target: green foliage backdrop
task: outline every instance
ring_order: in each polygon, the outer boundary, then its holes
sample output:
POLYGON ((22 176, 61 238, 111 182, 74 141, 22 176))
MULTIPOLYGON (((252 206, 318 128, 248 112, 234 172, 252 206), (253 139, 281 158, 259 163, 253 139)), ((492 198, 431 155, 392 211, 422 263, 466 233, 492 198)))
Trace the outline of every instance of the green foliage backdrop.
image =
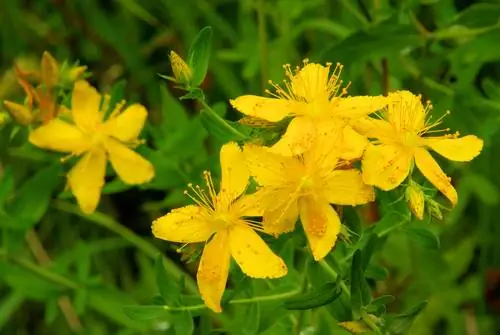
MULTIPOLYGON (((27 129, 6 122, 0 132, 0 234, 0 334, 212 334, 348 334, 337 322, 350 320, 352 315, 342 315, 345 304, 364 305, 364 289, 376 299, 367 305, 373 314, 389 312, 386 322, 390 334, 494 334, 500 331, 500 275, 500 229, 495 218, 500 212, 499 176, 500 163, 495 148, 500 142, 500 5, 499 1, 435 0, 241 0, 196 0, 36 1, 6 0, 0 1, 0 100, 22 101, 24 96, 14 77, 13 63, 36 67, 45 49, 59 60, 80 61, 93 74, 88 80, 118 101, 122 98, 146 105, 150 117, 143 136, 151 145, 137 149, 155 165, 156 177, 151 183, 133 188, 117 180, 107 184, 97 213, 83 215, 62 183, 63 164, 26 143, 27 129), (218 170, 218 150, 229 135, 199 111, 203 107, 195 100, 177 100, 184 93, 157 75, 172 75, 168 55, 173 49, 186 60, 191 43, 204 26, 212 26, 212 46, 207 75, 201 86, 208 102, 219 116, 235 121, 241 117, 227 101, 243 94, 262 94, 270 79, 279 83, 283 77, 283 63, 298 64, 302 61, 344 63, 343 80, 351 83, 349 94, 380 95, 390 90, 407 89, 433 101, 435 111, 451 111, 445 126, 485 139, 482 154, 469 164, 443 162, 459 193, 460 202, 440 220, 410 220, 408 215, 392 215, 390 203, 398 199, 397 194, 379 196, 379 210, 364 208, 361 215, 352 210, 345 210, 353 249, 340 241, 325 263, 311 263, 297 245, 305 245, 300 235, 280 237, 274 246, 289 265, 289 275, 276 281, 250 280, 234 268, 226 302, 237 296, 225 307, 231 314, 215 314, 202 309, 167 312, 157 309, 153 303, 183 306, 200 305, 195 280, 196 262, 185 262, 198 251, 187 247, 179 254, 174 245, 152 238, 151 222, 171 209, 190 203, 183 193, 188 182, 200 183, 203 169, 218 170), (278 304, 259 302, 259 296, 300 292, 303 282, 318 290, 305 300, 335 298, 333 302, 314 309, 287 309, 278 304), (324 285, 342 276, 350 283, 351 302, 333 286, 324 285), (244 300, 257 297, 257 302, 246 304, 244 300)), ((396 204, 408 213, 404 200, 396 204)))

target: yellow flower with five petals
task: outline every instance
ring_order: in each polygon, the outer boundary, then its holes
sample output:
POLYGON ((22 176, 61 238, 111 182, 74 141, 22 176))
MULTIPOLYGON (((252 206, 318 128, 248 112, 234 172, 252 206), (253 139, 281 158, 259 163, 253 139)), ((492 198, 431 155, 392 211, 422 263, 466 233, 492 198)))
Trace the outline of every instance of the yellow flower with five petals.
POLYGON ((216 191, 210 173, 205 171, 204 176, 208 188, 205 192, 201 187, 189 185, 194 195, 190 195, 196 205, 190 205, 176 209, 153 222, 152 230, 155 237, 169 241, 183 243, 205 243, 197 274, 197 280, 200 293, 206 305, 215 312, 221 312, 220 302, 226 285, 231 257, 235 260, 245 274, 251 277, 258 278, 275 278, 284 276, 287 272, 287 268, 282 259, 275 255, 255 231, 263 229, 258 223, 244 218, 250 216, 259 216, 259 211, 255 204, 255 198, 251 195, 243 195, 247 188, 249 173, 240 150, 236 143, 231 142, 222 146, 220 154, 222 177, 219 194, 216 191))
POLYGON ((374 200, 373 188, 364 184, 360 173, 357 169, 350 168, 340 161, 335 146, 330 137, 332 133, 323 128, 316 136, 305 153, 294 156, 285 156, 272 152, 269 148, 252 145, 245 145, 244 152, 251 174, 261 187, 254 195, 263 213, 263 226, 268 233, 279 234, 293 230, 299 215, 308 240, 314 259, 319 260, 326 256, 334 245, 341 230, 341 222, 339 216, 330 204, 345 205, 357 205, 366 203, 374 200))
POLYGON ((154 168, 152 164, 130 148, 139 145, 138 136, 144 125, 147 115, 146 109, 140 104, 134 104, 128 107, 122 112, 123 104, 117 104, 107 120, 103 120, 107 107, 105 102, 100 109, 102 97, 88 82, 82 80, 75 83, 72 97, 70 114, 74 124, 56 118, 32 131, 29 136, 29 142, 41 148, 62 152, 77 156, 83 155, 68 174, 68 186, 75 196, 82 211, 86 213, 92 213, 98 205, 102 188, 105 182, 106 165, 108 158, 119 178, 128 184, 140 184, 150 181, 154 176, 154 168))
POLYGON ((367 147, 362 160, 363 181, 368 184, 376 186, 386 191, 393 189, 402 183, 411 172, 414 163, 424 176, 455 205, 458 200, 458 195, 450 181, 438 164, 429 152, 429 148, 447 159, 461 162, 470 161, 479 154, 483 146, 483 141, 474 135, 458 137, 458 133, 435 136, 432 135, 449 129, 438 130, 434 128, 442 123, 442 117, 432 122, 429 114, 432 108, 429 102, 425 107, 421 102, 421 98, 408 91, 397 91, 389 94, 390 103, 379 119, 367 118, 357 123, 356 129, 370 138, 375 138, 375 142, 367 147))
POLYGON ((299 154, 307 150, 316 129, 317 123, 331 123, 337 127, 336 140, 341 151, 342 158, 349 159, 355 159, 361 156, 367 143, 366 138, 358 134, 350 125, 352 121, 372 113, 386 106, 387 102, 385 97, 381 96, 372 97, 368 96, 346 97, 347 92, 346 88, 342 88, 342 82, 339 77, 343 66, 338 63, 331 74, 331 62, 325 66, 305 60, 303 68, 298 68, 293 73, 289 65, 284 66, 288 81, 284 81, 283 87, 271 82, 275 89, 276 93, 265 91, 273 97, 264 97, 252 95, 244 95, 230 101, 233 107, 244 114, 273 122, 277 122, 287 117, 293 117, 284 135, 272 148, 274 152, 286 155, 299 154))

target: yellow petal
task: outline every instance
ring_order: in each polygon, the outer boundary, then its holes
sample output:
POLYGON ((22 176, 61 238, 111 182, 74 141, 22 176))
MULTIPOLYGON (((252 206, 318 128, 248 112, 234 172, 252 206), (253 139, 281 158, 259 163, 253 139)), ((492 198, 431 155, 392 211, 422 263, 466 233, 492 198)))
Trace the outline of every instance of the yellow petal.
POLYGON ((326 200, 330 203, 340 205, 348 205, 353 206, 367 203, 374 200, 375 196, 373 188, 367 185, 363 182, 361 174, 358 170, 351 169, 349 170, 334 170, 324 181, 324 185, 322 185, 323 194, 326 200))
POLYGON ((80 207, 83 212, 89 214, 94 212, 99 202, 101 191, 105 181, 106 155, 104 150, 93 150, 86 153, 68 173, 68 185, 72 192, 75 196, 80 207))
POLYGON ((450 178, 446 176, 439 166, 438 164, 427 150, 422 148, 417 148, 415 151, 415 161, 416 165, 423 175, 443 194, 450 200, 454 206, 458 201, 458 196, 456 191, 450 182, 450 178))
POLYGON ((234 212, 236 217, 242 217, 246 216, 249 217, 262 216, 263 212, 263 208, 261 205, 263 198, 263 193, 258 191, 257 192, 250 194, 245 195, 241 197, 234 202, 231 207, 231 211, 234 212))
POLYGON ((197 275, 197 280, 200 293, 201 296, 206 305, 213 311, 219 313, 222 311, 220 303, 226 284, 229 272, 230 258, 230 252, 227 233, 226 231, 221 231, 214 236, 205 246, 201 257, 197 275))
POLYGON ((20 124, 25 126, 30 125, 33 121, 33 115, 31 110, 25 106, 20 104, 9 101, 4 101, 4 105, 11 116, 16 122, 20 124))
POLYGON ((337 166, 338 160, 341 153, 341 148, 344 144, 342 137, 343 128, 347 125, 340 119, 328 118, 324 118, 319 121, 314 123, 315 130, 314 134, 315 136, 309 149, 302 154, 304 163, 307 165, 311 163, 315 165, 321 164, 324 167, 331 170, 337 166))
POLYGON ((469 135, 464 137, 454 139, 436 138, 424 138, 424 144, 428 146, 441 155, 450 160, 463 162, 472 160, 474 158, 480 153, 483 147, 483 140, 473 135, 469 135))
POLYGON ((340 158, 342 158, 345 160, 354 160, 359 158, 362 156, 365 149, 368 144, 368 141, 366 137, 356 132, 351 126, 347 125, 342 130, 339 142, 338 143, 338 150, 340 154, 340 158))
POLYGON ((204 220, 202 209, 198 206, 191 205, 179 208, 173 210, 169 213, 157 219, 153 222, 152 229, 153 235, 157 238, 173 242, 186 243, 194 243, 207 241, 213 232, 209 223, 204 220))
POLYGON ((109 156, 109 159, 114 169, 122 181, 128 184, 140 184, 148 182, 154 177, 155 173, 154 167, 151 163, 131 149, 114 139, 108 137, 104 143, 109 156))
POLYGON ((364 136, 368 138, 375 138, 379 140, 384 143, 388 143, 393 142, 397 135, 394 127, 390 123, 386 121, 381 119, 376 119, 368 117, 352 121, 351 125, 355 131, 364 136))
POLYGON ((53 119, 48 123, 37 128, 30 133, 29 137, 29 141, 34 145, 41 148, 63 152, 79 154, 90 149, 91 144, 91 140, 87 137, 76 127, 59 119, 53 119))
POLYGON ((116 116, 109 119, 105 124, 106 130, 108 134, 123 142, 132 142, 136 141, 143 127, 147 117, 147 111, 144 106, 137 104, 133 104, 116 116))
POLYGON ((329 77, 330 67, 315 63, 308 63, 296 74, 291 78, 291 85, 293 93, 297 96, 304 98, 307 102, 311 102, 314 100, 327 100, 329 96, 329 77))
POLYGON ((335 211, 326 200, 325 200, 308 196, 299 199, 299 209, 301 221, 309 243, 311 251, 315 260, 318 261, 325 257, 330 251, 335 244, 338 234, 340 233, 341 225, 340 219, 335 211))
POLYGON ((387 97, 381 96, 358 96, 354 97, 351 97, 335 99, 332 102, 333 107, 332 112, 336 117, 355 119, 363 117, 382 109, 387 106, 388 102, 387 97))
POLYGON ((424 128, 426 115, 424 107, 421 101, 421 97, 413 94, 409 91, 398 91, 396 92, 391 92, 388 96, 389 102, 387 110, 387 120, 395 127, 400 130, 405 130, 418 131, 424 128))
POLYGON ((100 106, 101 96, 86 80, 80 80, 75 83, 72 95, 72 102, 71 104, 72 116, 75 123, 79 128, 89 131, 94 131, 95 127, 102 122, 102 114, 99 108, 100 106))
POLYGON ((243 151, 250 173, 260 185, 282 185, 288 182, 290 176, 299 171, 300 167, 295 158, 284 156, 271 152, 269 148, 249 144, 244 147, 243 151), (283 172, 287 170, 287 174, 283 172))
MULTIPOLYGON (((262 201, 261 205, 263 209, 263 226, 266 233, 277 235, 288 232, 293 231, 299 215, 299 211, 297 201, 297 195, 295 195, 286 189, 278 191, 268 192, 262 201)), ((262 193, 267 190, 262 189, 262 193)))
POLYGON ((42 84, 46 85, 46 89, 50 89, 59 82, 59 66, 57 62, 49 52, 45 51, 42 56, 41 67, 42 84))
POLYGON ((296 106, 297 102, 290 100, 270 98, 252 95, 244 95, 230 101, 231 105, 240 112, 247 115, 257 117, 268 121, 275 122, 279 121, 288 116, 294 114, 294 106, 296 106))
POLYGON ((278 278, 287 274, 287 267, 281 258, 274 254, 258 234, 249 227, 241 225, 234 225, 229 231, 229 238, 231 254, 244 273, 251 277, 258 278, 278 278))
POLYGON ((362 174, 363 180, 366 184, 376 186, 386 191, 394 189, 403 182, 409 173, 413 158, 413 154, 411 150, 402 146, 390 145, 369 145, 364 154, 362 161, 362 174))
POLYGON ((282 136, 280 140, 271 147, 272 152, 288 156, 297 155, 303 153, 309 149, 314 141, 315 133, 314 123, 310 117, 296 117, 289 124, 286 131, 282 136))
POLYGON ((245 192, 248 184, 248 180, 250 176, 244 156, 239 146, 234 142, 230 142, 224 145, 223 145, 220 151, 220 160, 222 176, 220 190, 220 194, 232 201, 245 192))

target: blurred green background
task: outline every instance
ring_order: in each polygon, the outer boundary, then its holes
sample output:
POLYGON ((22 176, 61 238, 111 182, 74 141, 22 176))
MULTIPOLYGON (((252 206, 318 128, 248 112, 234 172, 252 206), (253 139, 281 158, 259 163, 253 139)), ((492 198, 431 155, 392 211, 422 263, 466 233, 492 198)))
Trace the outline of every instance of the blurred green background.
MULTIPOLYGON (((185 57, 190 43, 202 27, 209 25, 213 28, 213 47, 208 76, 202 86, 215 109, 234 121, 241 117, 229 108, 228 99, 244 94, 262 94, 269 79, 280 81, 283 77, 283 63, 298 64, 306 57, 312 62, 339 62, 345 65, 342 77, 345 82, 352 82, 349 94, 384 94, 387 90, 408 89, 432 100, 436 113, 452 110, 444 125, 463 134, 475 134, 484 139, 485 146, 481 155, 470 164, 443 164, 455 182, 460 198, 459 204, 440 221, 425 222, 440 238, 440 246, 421 247, 410 243, 407 235, 395 230, 375 259, 385 270, 376 286, 378 293, 397 296, 388 310, 399 311, 427 298, 429 304, 415 321, 410 334, 498 334, 500 330, 500 227, 497 223, 499 208, 500 161, 494 148, 499 144, 500 108, 500 2, 463 0, 191 0, 37 1, 1 0, 0 8, 0 99, 23 101, 23 94, 15 79, 12 68, 14 63, 36 67, 44 50, 50 51, 59 62, 66 59, 87 65, 92 76, 89 80, 103 91, 123 90, 128 100, 141 102, 149 109, 151 122, 144 134, 156 148, 140 150, 157 166, 157 178, 148 187, 128 189, 117 183, 106 186, 99 213, 86 217, 80 215, 72 199, 63 194, 50 203, 50 210, 36 222, 36 231, 51 260, 51 266, 34 266, 37 242, 25 234, 35 223, 16 229, 2 228, 2 248, 16 250, 19 256, 15 261, 0 261, 0 334, 70 334, 68 315, 61 314, 61 291, 71 298, 74 315, 73 326, 83 325, 85 334, 160 334, 169 326, 163 321, 146 325, 129 320, 121 310, 123 304, 148 303, 157 292, 153 262, 159 252, 165 252, 176 263, 181 265, 180 256, 169 243, 153 240, 150 230, 151 220, 185 202, 182 192, 187 182, 200 180, 201 171, 217 164, 217 141, 210 140, 197 115, 198 106, 191 101, 176 102, 181 93, 156 75, 171 73, 168 57, 170 49, 185 57)), ((28 156, 21 145, 9 151, 8 159, 15 167, 16 180, 21 180, 44 160, 28 156)), ((284 331, 266 329, 261 321, 260 332, 268 334, 288 334, 284 331)), ((201 333, 207 320, 201 317, 196 332, 201 333)), ((193 274, 195 264, 188 264, 187 269, 193 274)), ((305 330, 299 334, 315 334, 305 330)))

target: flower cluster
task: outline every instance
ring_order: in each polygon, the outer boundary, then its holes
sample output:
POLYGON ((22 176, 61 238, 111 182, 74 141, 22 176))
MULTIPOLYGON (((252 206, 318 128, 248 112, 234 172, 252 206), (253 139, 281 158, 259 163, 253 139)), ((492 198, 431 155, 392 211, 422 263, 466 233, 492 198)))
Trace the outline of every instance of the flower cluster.
POLYGON ((76 198, 81 210, 87 214, 94 212, 99 202, 102 189, 105 183, 107 159, 109 160, 119 178, 127 184, 135 185, 151 181, 155 172, 152 164, 133 150, 141 141, 137 139, 147 119, 147 112, 143 105, 133 104, 124 109, 125 101, 110 107, 110 96, 102 95, 86 81, 82 79, 86 70, 86 66, 70 66, 65 62, 62 66, 46 51, 43 55, 39 72, 32 73, 24 72, 16 67, 18 79, 26 94, 26 103, 23 105, 8 101, 3 102, 11 115, 19 124, 30 127, 29 142, 40 148, 70 154, 63 161, 75 156, 82 156, 67 175, 67 185, 76 198), (66 106, 61 98, 71 91, 71 95, 65 100, 70 100, 70 106, 66 106), (36 86, 31 85, 29 79, 38 82, 36 86))
POLYGON ((472 135, 461 137, 435 128, 442 123, 442 118, 432 121, 430 103, 422 104, 421 98, 408 91, 397 91, 384 96, 348 96, 347 88, 340 79, 342 65, 337 64, 332 72, 332 64, 321 65, 305 60, 303 67, 292 70, 289 64, 285 66, 286 79, 282 85, 271 83, 275 90, 266 97, 245 95, 229 101, 234 108, 248 117, 271 123, 284 122, 291 119, 286 131, 276 143, 266 146, 244 143, 241 147, 233 141, 224 145, 220 153, 222 175, 218 192, 209 173, 205 173, 207 189, 190 185, 187 193, 196 204, 176 209, 153 222, 152 231, 157 238, 180 243, 205 243, 197 275, 200 293, 207 306, 214 311, 221 312, 220 301, 227 282, 231 257, 248 276, 258 278, 274 278, 283 276, 288 272, 285 263, 272 252, 255 231, 274 236, 292 231, 299 217, 313 257, 317 261, 325 257, 335 245, 341 231, 342 224, 336 207, 361 205, 375 200, 374 187, 387 191, 394 189, 408 179, 406 194, 410 207, 418 218, 423 218, 425 196, 420 186, 411 179, 414 164, 426 178, 455 205, 458 197, 450 181, 428 151, 433 150, 446 158, 456 161, 469 161, 480 153, 483 141, 472 135), (258 185, 257 192, 246 194, 250 176, 258 185))

